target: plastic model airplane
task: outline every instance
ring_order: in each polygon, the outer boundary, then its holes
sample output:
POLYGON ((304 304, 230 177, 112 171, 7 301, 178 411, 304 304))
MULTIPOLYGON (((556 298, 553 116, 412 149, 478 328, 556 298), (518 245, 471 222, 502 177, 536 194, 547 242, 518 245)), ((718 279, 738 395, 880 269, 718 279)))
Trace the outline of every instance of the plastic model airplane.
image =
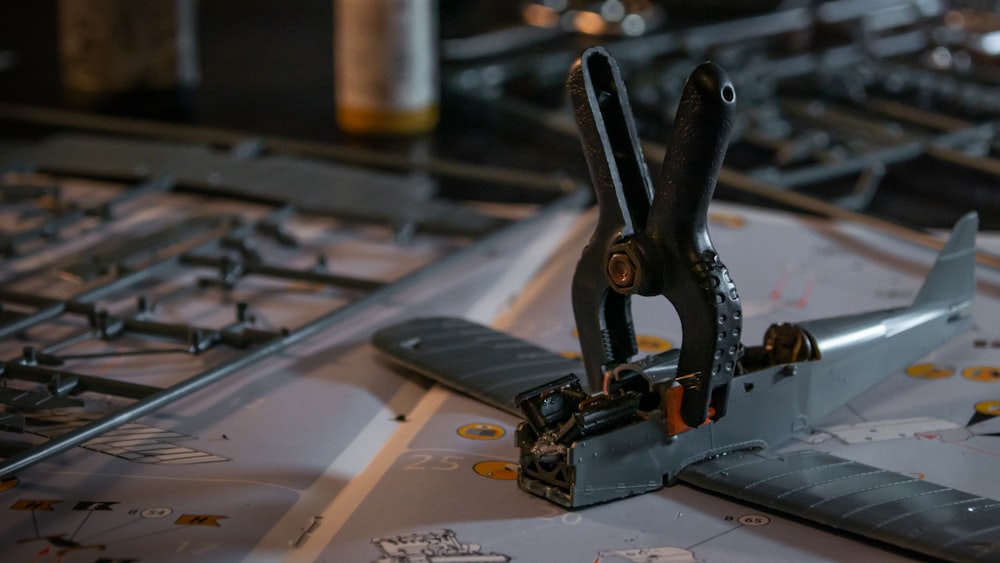
POLYGON ((375 345, 393 360, 474 397, 524 417, 516 432, 520 452, 519 487, 566 507, 577 508, 648 492, 679 481, 928 555, 956 560, 1000 560, 1000 502, 815 451, 773 457, 766 451, 971 326, 976 214, 965 215, 960 221, 910 307, 769 327, 760 346, 741 344, 741 304, 736 288, 707 231, 707 208, 726 149, 735 103, 735 91, 722 68, 706 62, 687 81, 661 176, 654 184, 643 159, 625 90, 615 61, 602 47, 586 50, 570 72, 568 85, 599 204, 597 228, 574 273, 572 296, 587 381, 577 379, 581 364, 496 331, 459 319, 420 319, 385 329, 374 336, 375 345), (664 295, 678 312, 683 330, 683 348, 638 359, 631 314, 630 295, 664 295))

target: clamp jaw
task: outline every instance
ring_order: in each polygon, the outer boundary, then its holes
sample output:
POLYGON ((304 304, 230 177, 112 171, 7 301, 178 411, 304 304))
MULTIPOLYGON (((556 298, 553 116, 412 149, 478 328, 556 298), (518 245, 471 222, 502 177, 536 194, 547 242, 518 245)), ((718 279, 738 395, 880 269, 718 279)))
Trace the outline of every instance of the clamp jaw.
POLYGON ((632 370, 623 369, 637 352, 630 307, 630 295, 663 295, 672 303, 682 323, 683 339, 675 379, 680 388, 680 417, 686 426, 695 427, 725 415, 729 387, 740 355, 741 307, 736 288, 711 241, 707 227, 707 210, 727 146, 734 114, 735 91, 724 70, 712 63, 701 64, 690 76, 684 88, 662 170, 655 184, 648 173, 617 63, 605 49, 598 47, 585 51, 570 71, 568 86, 583 147, 597 195, 599 211, 598 225, 576 268, 572 290, 574 311, 590 389, 607 391, 632 370))

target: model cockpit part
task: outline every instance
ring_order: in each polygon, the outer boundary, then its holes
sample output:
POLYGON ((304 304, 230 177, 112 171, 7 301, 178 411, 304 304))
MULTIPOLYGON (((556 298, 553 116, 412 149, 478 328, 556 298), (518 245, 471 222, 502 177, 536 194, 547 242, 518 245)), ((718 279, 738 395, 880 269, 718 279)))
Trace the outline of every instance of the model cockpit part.
POLYGON ((487 402, 525 416, 516 433, 520 454, 519 487, 571 509, 648 492, 678 480, 930 555, 959 560, 1000 556, 1000 503, 818 452, 772 457, 765 452, 971 326, 977 218, 973 212, 960 219, 913 303, 909 307, 769 327, 761 345, 744 347, 740 340, 741 308, 735 285, 713 246, 707 230, 707 208, 726 146, 736 93, 723 70, 709 62, 698 67, 687 81, 662 173, 654 184, 645 166, 622 81, 614 59, 601 47, 587 50, 572 68, 568 83, 600 207, 596 230, 576 267, 572 290, 573 307, 582 347, 583 365, 469 322, 450 319, 422 319, 387 328, 374 336, 376 346, 396 361, 487 402), (683 348, 638 359, 629 301, 631 295, 664 295, 678 312, 683 330, 683 348), (942 525, 941 516, 957 503, 970 510, 942 525), (528 389, 511 400, 510 389, 528 389))

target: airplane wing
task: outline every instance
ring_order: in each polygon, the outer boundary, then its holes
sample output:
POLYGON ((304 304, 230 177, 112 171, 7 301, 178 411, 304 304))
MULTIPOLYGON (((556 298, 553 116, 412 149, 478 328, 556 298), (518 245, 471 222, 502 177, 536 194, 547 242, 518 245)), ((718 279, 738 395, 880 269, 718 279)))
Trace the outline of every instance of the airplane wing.
POLYGON ((459 318, 436 317, 412 320, 383 329, 373 336, 372 341, 377 348, 394 362, 485 403, 518 416, 523 414, 514 406, 514 398, 519 393, 573 373, 581 376, 585 373, 581 361, 564 357, 493 329, 459 318))
POLYGON ((688 484, 756 505, 935 557, 953 561, 994 560, 1000 559, 1000 501, 970 494, 908 476, 812 450, 770 457, 756 452, 738 452, 694 464, 681 471, 678 479, 688 484))

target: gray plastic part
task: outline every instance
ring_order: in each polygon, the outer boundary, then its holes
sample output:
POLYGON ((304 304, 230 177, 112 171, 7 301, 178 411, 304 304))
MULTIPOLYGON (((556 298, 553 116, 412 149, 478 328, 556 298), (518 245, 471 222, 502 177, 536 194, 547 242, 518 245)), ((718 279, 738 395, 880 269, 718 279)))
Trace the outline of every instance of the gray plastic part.
POLYGON ((388 222, 397 225, 416 222, 421 230, 456 235, 482 236, 506 225, 508 221, 476 212, 470 208, 433 198, 434 186, 428 178, 376 172, 289 156, 267 155, 249 160, 209 148, 163 142, 77 134, 62 134, 50 138, 36 145, 0 155, 0 160, 27 162, 43 171, 129 178, 153 176, 170 176, 179 185, 227 196, 254 198, 292 205, 305 212, 332 215, 350 220, 388 222), (348 186, 348 189, 331 189, 332 186, 348 186))
MULTIPOLYGON (((676 479, 680 471, 691 464, 724 453, 775 446, 971 326, 971 320, 977 216, 973 212, 960 219, 912 306, 801 323, 816 348, 816 359, 769 365, 736 377, 728 401, 728 414, 722 419, 668 436, 662 409, 652 410, 605 431, 578 440, 560 449, 536 448, 542 440, 523 425, 517 430, 521 454, 520 488, 567 507, 580 507, 648 492, 676 479)), ((396 362, 494 406, 513 413, 514 394, 582 370, 580 364, 497 331, 464 320, 435 318, 410 321, 383 330, 374 336, 374 345, 396 362)))
POLYGON ((453 318, 426 318, 405 322, 379 331, 372 338, 373 344, 395 362, 488 404, 519 416, 521 412, 514 406, 514 397, 518 393, 569 374, 584 374, 582 364, 492 329, 463 319, 453 318))
POLYGON ((728 496, 928 555, 953 561, 1000 561, 1000 501, 973 495, 904 475, 816 451, 807 451, 778 457, 767 457, 758 453, 734 453, 689 466, 678 475, 681 481, 728 496))
MULTIPOLYGON (((0 388, 0 405, 29 410, 44 409, 57 409, 82 406, 84 401, 76 398, 59 396, 37 391, 8 388, 0 388)), ((0 413, 0 421, 4 421, 4 413, 0 413)))

